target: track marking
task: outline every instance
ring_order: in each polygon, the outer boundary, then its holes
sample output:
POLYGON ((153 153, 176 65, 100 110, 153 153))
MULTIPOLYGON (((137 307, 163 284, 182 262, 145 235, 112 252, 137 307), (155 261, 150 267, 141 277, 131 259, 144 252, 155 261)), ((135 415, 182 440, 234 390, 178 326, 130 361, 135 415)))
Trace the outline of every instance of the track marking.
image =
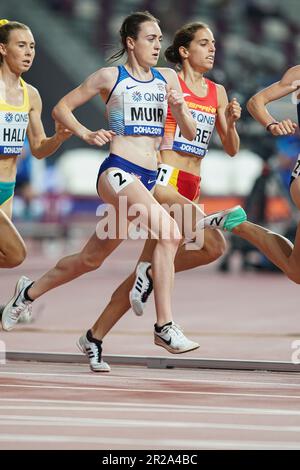
POLYGON ((48 389, 75 390, 97 391, 106 392, 114 392, 137 393, 155 393, 159 394, 192 395, 201 395, 224 396, 252 397, 257 398, 266 398, 295 399, 300 400, 300 395, 292 395, 262 394, 252 393, 212 392, 189 391, 173 390, 156 390, 146 389, 118 388, 94 387, 72 386, 68 386, 38 385, 31 385, 9 384, 0 384, 0 387, 5 388, 23 388, 44 389, 48 389))
MULTIPOLYGON (((121 379, 127 379, 138 380, 163 382, 196 383, 208 383, 212 384, 217 383, 231 385, 253 385, 270 386, 293 387, 300 387, 300 377, 299 379, 299 383, 295 383, 289 384, 290 383, 270 382, 242 381, 230 380, 231 379, 226 380, 192 379, 162 378, 156 377, 144 377, 140 378, 133 376, 116 376, 109 374, 105 376, 101 374, 101 379, 107 379, 111 381, 112 378, 121 379)), ((30 372, 10 372, 0 371, 0 376, 15 376, 37 376, 54 377, 58 378, 63 377, 70 377, 81 378, 88 379, 86 378, 94 379, 99 378, 99 373, 97 377, 95 372, 92 376, 92 374, 65 374, 64 372, 58 373, 30 372)))
POLYGON ((299 442, 265 441, 245 441, 245 442, 229 440, 192 440, 162 439, 156 440, 140 439, 118 438, 109 438, 101 437, 98 438, 78 436, 56 435, 46 435, 42 436, 38 435, 32 435, 4 434, 0 436, 0 442, 11 442, 15 444, 16 442, 41 443, 51 443, 56 442, 61 443, 98 444, 102 444, 110 448, 114 445, 123 446, 128 446, 128 449, 140 447, 143 448, 154 445, 156 449, 169 448, 190 449, 209 449, 254 449, 295 450, 300 448, 299 442))
POLYGON ((30 426, 34 425, 41 426, 51 426, 55 427, 65 426, 88 427, 107 427, 128 428, 132 427, 151 428, 163 428, 200 429, 237 430, 240 431, 256 431, 275 432, 300 433, 300 426, 279 426, 265 425, 210 423, 172 421, 136 420, 130 419, 96 418, 62 417, 58 416, 10 415, 0 415, 0 423, 3 425, 30 426))
MULTIPOLYGON (((106 405, 101 407, 97 406, 90 407, 84 406, 30 406, 8 405, 4 406, 0 405, 0 410, 6 411, 5 410, 48 411, 57 411, 59 410, 68 412, 69 411, 89 411, 93 412, 100 411, 114 411, 118 410, 118 412, 134 412, 153 413, 158 406, 154 406, 147 408, 144 407, 148 404, 142 405, 143 404, 131 406, 131 402, 124 406, 118 405, 108 406, 106 405)), ((171 407, 172 409, 172 413, 184 413, 229 414, 250 415, 293 416, 300 416, 300 411, 298 410, 259 409, 251 408, 210 407, 200 406, 196 408, 179 407, 175 405, 171 407)), ((162 406, 156 411, 162 413, 169 413, 171 408, 162 406)))

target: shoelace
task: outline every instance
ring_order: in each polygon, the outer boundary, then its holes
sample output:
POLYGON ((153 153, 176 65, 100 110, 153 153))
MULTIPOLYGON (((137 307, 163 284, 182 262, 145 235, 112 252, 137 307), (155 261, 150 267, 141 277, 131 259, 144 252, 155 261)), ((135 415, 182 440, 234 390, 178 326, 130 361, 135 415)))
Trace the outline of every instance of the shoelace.
POLYGON ((183 329, 177 324, 173 323, 173 324, 168 326, 168 327, 165 331, 172 335, 173 331, 177 336, 184 336, 183 331, 183 329))

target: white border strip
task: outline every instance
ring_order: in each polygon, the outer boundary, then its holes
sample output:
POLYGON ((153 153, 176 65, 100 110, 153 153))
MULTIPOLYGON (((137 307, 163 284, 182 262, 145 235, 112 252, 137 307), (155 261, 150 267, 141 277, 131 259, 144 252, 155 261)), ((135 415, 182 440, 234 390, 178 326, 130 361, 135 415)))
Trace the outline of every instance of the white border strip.
MULTIPOLYGON (((300 372, 300 364, 294 364, 290 362, 268 361, 254 361, 227 359, 204 359, 180 358, 149 356, 111 355, 105 355, 102 359, 112 365, 141 366, 156 369, 178 368, 197 369, 245 370, 269 371, 282 372, 300 372)), ((87 359, 84 355, 75 353, 61 353, 39 352, 11 351, 6 351, 6 359, 13 361, 25 361, 63 363, 87 363, 87 359)))

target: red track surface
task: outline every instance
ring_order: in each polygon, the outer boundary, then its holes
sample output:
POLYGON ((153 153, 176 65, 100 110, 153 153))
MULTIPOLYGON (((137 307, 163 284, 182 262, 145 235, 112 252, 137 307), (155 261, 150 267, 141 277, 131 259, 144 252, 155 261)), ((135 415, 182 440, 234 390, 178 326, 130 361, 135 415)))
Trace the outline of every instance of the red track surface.
MULTIPOLYGON (((0 449, 93 449, 221 449, 300 448, 300 378, 299 374, 192 370, 153 370, 135 367, 114 367, 110 374, 93 375, 85 365, 41 364, 15 362, 0 366, 0 449)), ((176 321, 183 326, 187 335, 201 344, 201 348, 182 357, 223 358, 251 360, 291 361, 292 341, 300 339, 298 304, 300 287, 288 281, 281 275, 257 275, 237 272, 227 275, 218 274, 213 267, 177 274, 174 293, 174 316, 176 321)), ((8 350, 77 352, 75 345, 78 336, 90 326, 106 303, 112 291, 134 266, 137 250, 137 245, 126 243, 99 270, 47 294, 35 303, 36 321, 8 333, 0 332, 8 350)), ((142 319, 129 312, 104 341, 104 354, 169 355, 153 344, 152 333, 154 318, 153 299, 142 319)), ((0 300, 7 301, 20 274, 25 274, 34 279, 55 263, 56 258, 29 255, 29 259, 18 269, 1 271, 0 300)))

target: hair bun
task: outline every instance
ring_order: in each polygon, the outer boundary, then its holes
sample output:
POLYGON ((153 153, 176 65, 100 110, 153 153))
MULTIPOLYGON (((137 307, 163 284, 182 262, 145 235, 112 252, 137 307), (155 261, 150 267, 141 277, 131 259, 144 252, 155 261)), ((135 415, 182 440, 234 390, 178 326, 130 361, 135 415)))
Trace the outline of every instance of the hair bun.
POLYGON ((0 27, 5 25, 9 23, 9 20, 5 19, 1 19, 0 22, 0 27))

